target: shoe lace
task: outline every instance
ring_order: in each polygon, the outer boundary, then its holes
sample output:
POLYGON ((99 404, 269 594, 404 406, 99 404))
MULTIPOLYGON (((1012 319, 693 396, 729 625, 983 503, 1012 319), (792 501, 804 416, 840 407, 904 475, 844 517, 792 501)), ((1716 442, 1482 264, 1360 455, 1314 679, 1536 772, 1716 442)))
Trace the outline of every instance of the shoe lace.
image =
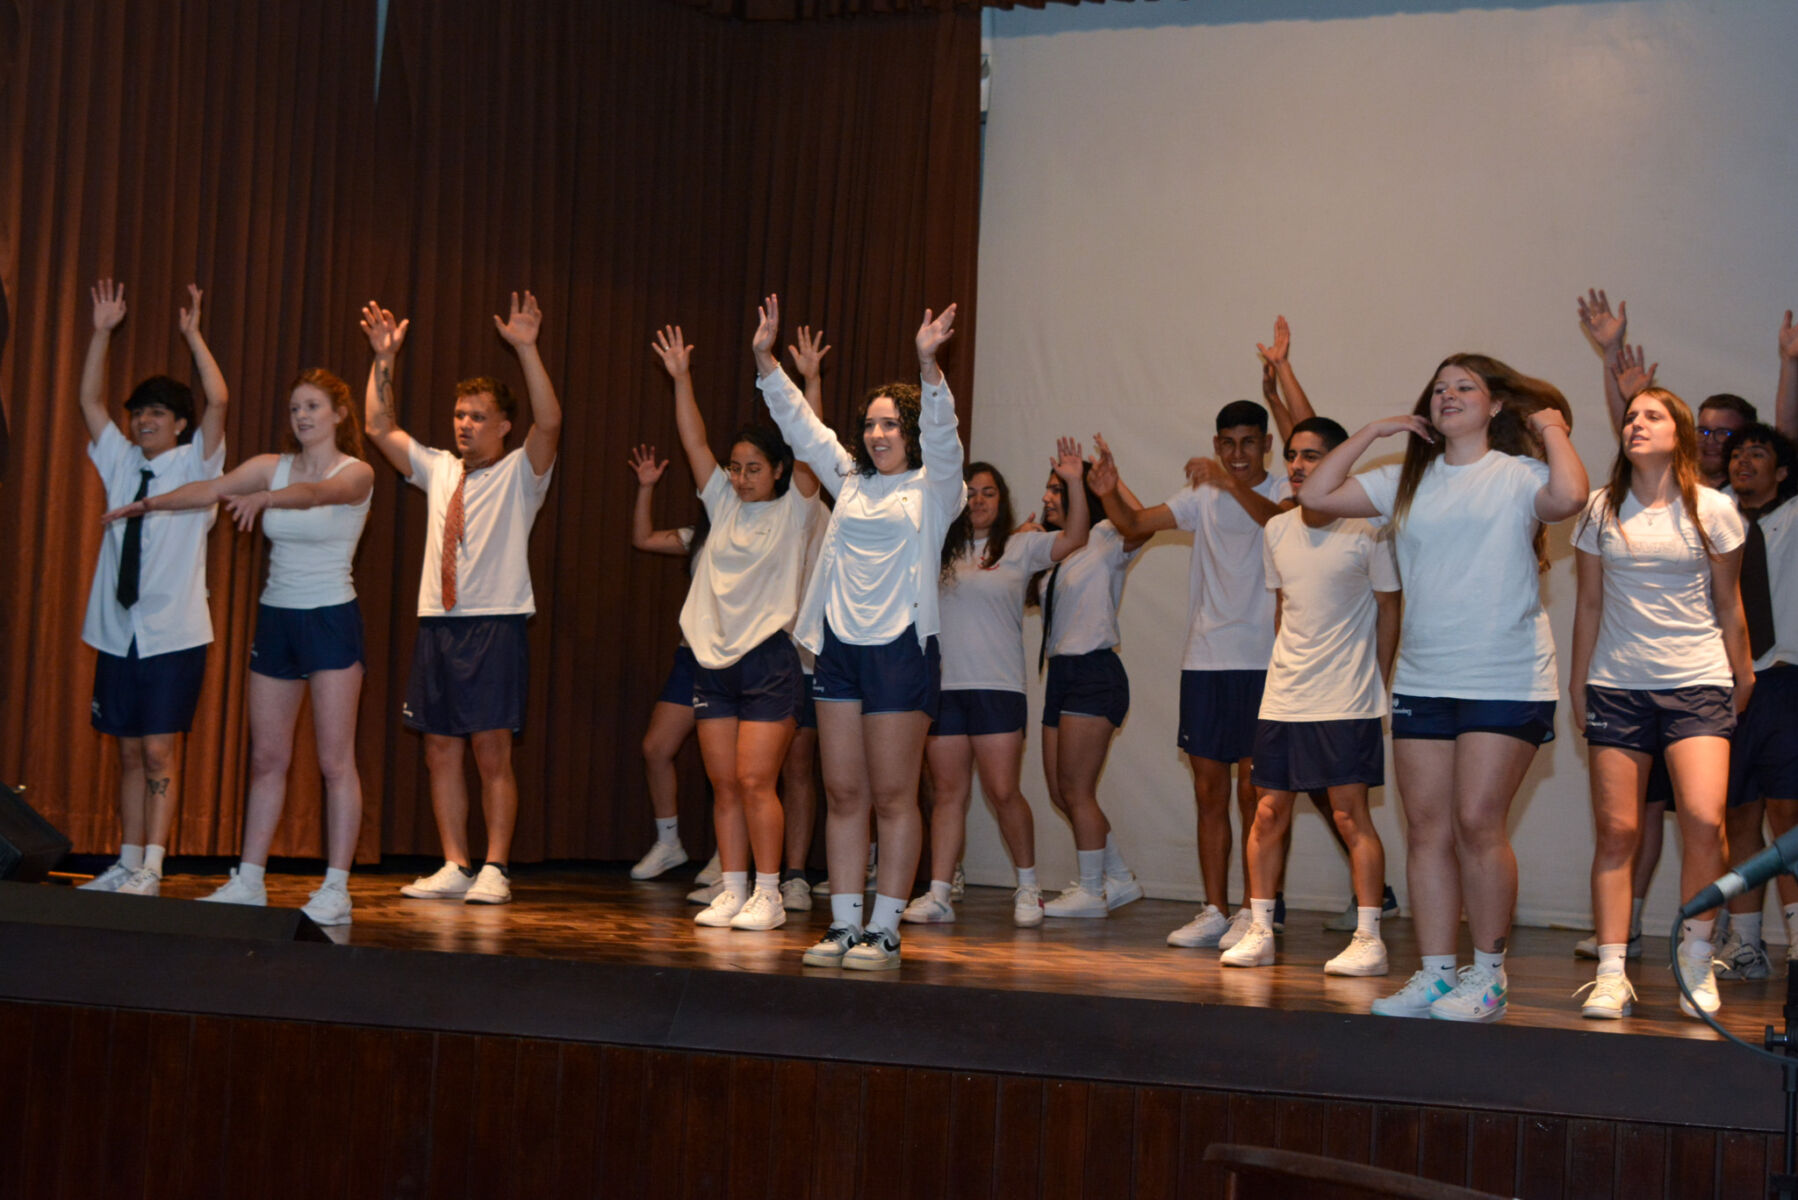
POLYGON ((1590 991, 1593 999, 1608 997, 1625 998, 1633 1002, 1637 997, 1634 987, 1623 972, 1609 972, 1596 977, 1579 988, 1573 993, 1573 998, 1577 999, 1583 994, 1590 991))
POLYGON ((1457 981, 1450 994, 1456 995, 1481 994, 1496 979, 1496 973, 1488 968, 1475 964, 1466 964, 1457 969, 1457 981))

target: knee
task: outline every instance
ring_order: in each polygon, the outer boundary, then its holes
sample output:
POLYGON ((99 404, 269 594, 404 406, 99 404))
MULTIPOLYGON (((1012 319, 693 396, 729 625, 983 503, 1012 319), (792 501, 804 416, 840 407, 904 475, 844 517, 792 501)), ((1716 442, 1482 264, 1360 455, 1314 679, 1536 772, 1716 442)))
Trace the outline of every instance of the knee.
POLYGON ((151 777, 162 778, 170 775, 174 764, 174 744, 172 739, 146 738, 141 743, 141 757, 143 770, 151 777))
MULTIPOLYGON (((265 739, 253 742, 250 768, 252 776, 263 777, 274 775, 285 776, 290 765, 292 748, 290 744, 265 739)), ((321 761, 321 769, 325 764, 321 761)))
POLYGON ((1507 840, 1502 822, 1457 813, 1452 825, 1452 841, 1458 849, 1479 853, 1488 852, 1505 845, 1507 840))
POLYGON ((1595 822, 1595 857, 1610 864, 1626 861, 1634 856, 1639 836, 1639 828, 1632 822, 1599 818, 1595 822))
POLYGON ((645 735, 641 742, 641 752, 644 759, 652 763, 672 762, 673 752, 670 748, 663 744, 663 740, 658 737, 652 732, 645 735))
POLYGON ((872 795, 872 803, 877 815, 885 821, 909 815, 916 817, 919 812, 918 798, 915 791, 901 791, 890 789, 879 789, 872 795))
POLYGON ((511 771, 511 748, 509 742, 476 741, 474 749, 477 769, 484 781, 500 779, 509 775, 511 771))
POLYGON ((457 739, 433 737, 427 740, 425 757, 428 771, 434 775, 461 770, 463 756, 462 743, 457 739))

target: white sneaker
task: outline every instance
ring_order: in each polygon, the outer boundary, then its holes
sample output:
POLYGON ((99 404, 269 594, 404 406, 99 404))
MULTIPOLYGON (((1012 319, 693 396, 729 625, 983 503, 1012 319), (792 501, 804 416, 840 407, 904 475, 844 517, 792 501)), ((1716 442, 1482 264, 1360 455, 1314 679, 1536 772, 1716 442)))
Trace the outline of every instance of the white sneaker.
POLYGON ((1167 935, 1167 945, 1185 948, 1201 948, 1217 946, 1224 932, 1228 927, 1228 922, 1214 905, 1207 904, 1191 921, 1167 935))
POLYGON ((719 852, 715 851, 712 856, 696 875, 694 882, 700 887, 707 887, 722 882, 722 870, 719 852))
POLYGON ((1275 937, 1270 927, 1252 922, 1248 928, 1229 949, 1220 955, 1220 961, 1223 965, 1235 967, 1254 967, 1275 965, 1275 937))
POLYGON ((429 876, 420 877, 411 884, 400 889, 404 897, 425 899, 462 899, 469 891, 475 880, 474 875, 464 872, 461 867, 446 861, 443 866, 429 876))
POLYGON ((810 911, 813 906, 811 887, 803 877, 795 876, 782 882, 779 887, 784 909, 790 912, 810 911))
POLYGON ((1145 894, 1142 886, 1132 873, 1127 872, 1121 876, 1105 875, 1103 882, 1103 892, 1108 909, 1115 910, 1142 898, 1145 894))
MULTIPOLYGON (((1595 934, 1580 940, 1574 947, 1574 956, 1596 960, 1599 956, 1595 934)), ((1641 959, 1643 951, 1641 934, 1639 930, 1631 933, 1627 943, 1626 958, 1633 959, 1641 959)))
POLYGON ((847 951, 861 939, 863 932, 861 927, 844 923, 833 923, 828 929, 822 939, 805 951, 802 961, 805 966, 820 967, 841 967, 847 951))
POLYGON ((1032 927, 1040 925, 1044 921, 1045 907, 1040 888, 1035 886, 1019 886, 1014 892, 1013 900, 1014 904, 1013 914, 1014 924, 1020 927, 1032 927))
POLYGON ((910 923, 928 924, 941 923, 954 923, 956 915, 952 905, 938 900, 933 892, 925 892, 911 901, 901 914, 901 920, 910 923))
POLYGON ((1592 981, 1584 985, 1573 994, 1576 999, 1583 992, 1590 990, 1580 1012, 1583 1017, 1598 1019, 1619 1019, 1631 1014, 1636 993, 1624 972, 1619 970, 1600 974, 1592 981))
POLYGON ((132 869, 125 867, 122 862, 116 861, 88 882, 77 886, 79 890, 91 890, 101 892, 115 892, 131 877, 132 869))
POLYGON ((352 920, 352 902, 346 888, 340 885, 324 884, 311 893, 308 903, 300 910, 320 927, 349 925, 352 920))
POLYGON ((511 902, 512 896, 507 877, 499 866, 489 863, 483 866, 463 897, 466 904, 499 905, 511 902))
POLYGON ((671 843, 658 840, 630 870, 630 877, 634 880, 651 880, 674 868, 682 865, 690 860, 679 840, 671 843))
POLYGON ((1430 1018, 1432 1004, 1453 991, 1452 985, 1438 972, 1426 969, 1418 969, 1398 992, 1374 1001, 1369 1010, 1375 1015, 1405 1018, 1430 1018))
POLYGON ((1364 934, 1357 931, 1346 948, 1326 963, 1324 970, 1326 975, 1365 977, 1387 975, 1389 970, 1387 951, 1383 941, 1377 934, 1364 934))
POLYGON ((717 895, 707 907, 695 915, 694 922, 699 925, 710 927, 729 927, 733 920, 746 905, 749 899, 749 892, 734 893, 720 885, 720 890, 717 895))
POLYGON ((1457 982, 1454 988, 1431 1004, 1429 1014, 1432 1019, 1482 1023, 1496 1021, 1505 1015, 1507 1007, 1505 978, 1502 971, 1480 966, 1476 963, 1459 968, 1457 982))
POLYGON ((950 895, 951 901, 958 901, 965 898, 966 885, 964 868, 962 863, 958 861, 952 874, 950 895))
POLYGON ((856 944, 850 947, 842 957, 842 966, 847 969, 874 970, 895 969, 901 965, 900 940, 896 935, 880 929, 870 928, 864 931, 856 944))
POLYGON ((1764 944, 1759 941, 1748 943, 1741 938, 1737 927, 1733 923, 1725 939, 1716 951, 1714 957, 1718 965, 1715 969, 1716 978, 1720 980, 1743 981, 1765 980, 1771 976, 1771 966, 1764 944))
POLYGON ((702 884, 688 893, 686 898, 688 902, 701 905, 709 905, 725 889, 721 879, 707 884, 702 884))
POLYGON ((142 867, 131 872, 129 876, 116 890, 118 894, 154 897, 158 895, 162 877, 159 872, 147 867, 142 867))
POLYGON ((1246 934, 1253 923, 1253 914, 1249 907, 1245 906, 1238 909, 1230 918, 1226 930, 1219 938, 1218 947, 1222 950, 1228 950, 1234 947, 1246 934))
POLYGON ((266 885, 260 881, 252 882, 240 875, 237 869, 231 869, 228 881, 208 895, 200 898, 203 902, 226 903, 253 906, 267 906, 266 885))
POLYGON ((1699 1010, 1714 1015, 1720 1008, 1720 999, 1715 982, 1714 961, 1710 954, 1688 957, 1682 944, 1678 956, 1679 972, 1693 998, 1689 1002, 1683 991, 1680 996, 1680 1008, 1689 1016, 1698 1017, 1699 1010))
POLYGON ((748 899, 728 922, 730 929, 751 931, 767 931, 777 928, 786 922, 786 914, 779 891, 758 889, 754 890, 748 899))
POLYGON ((1105 918, 1109 916, 1109 908, 1103 896, 1088 890, 1079 881, 1074 881, 1070 886, 1054 899, 1047 902, 1044 907, 1046 917, 1061 918, 1105 918))

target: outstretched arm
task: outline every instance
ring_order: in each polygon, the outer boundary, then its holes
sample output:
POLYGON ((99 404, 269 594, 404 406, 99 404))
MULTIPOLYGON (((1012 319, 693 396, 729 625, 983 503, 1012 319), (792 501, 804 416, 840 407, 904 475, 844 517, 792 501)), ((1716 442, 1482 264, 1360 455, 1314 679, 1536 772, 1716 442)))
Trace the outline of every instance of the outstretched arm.
POLYGON ((130 503, 102 515, 102 524, 155 512, 186 511, 211 507, 225 497, 246 495, 268 488, 279 456, 266 454, 252 457, 219 478, 195 481, 167 492, 130 503))
POLYGON ((1626 411, 1628 396, 1619 389, 1615 365, 1624 343, 1627 327, 1627 303, 1620 300, 1616 313, 1612 313, 1606 294, 1602 289, 1590 289, 1586 298, 1576 298, 1581 327, 1599 352, 1602 365, 1602 384, 1613 431, 1621 427, 1626 411))
POLYGON ((1051 469, 1064 485, 1067 496, 1063 525, 1051 546, 1051 559, 1058 563, 1085 545, 1089 537, 1091 518, 1084 485, 1085 465, 1082 450, 1078 442, 1071 438, 1063 437, 1057 439, 1057 455, 1050 460, 1051 469))
POLYGON ((1277 315, 1273 345, 1256 345, 1264 364, 1263 395, 1275 420, 1282 446, 1289 440, 1293 426, 1314 416, 1315 412, 1290 363, 1290 327, 1285 317, 1277 315))
POLYGON ((717 467, 717 460, 707 441, 706 427, 697 405, 690 374, 691 346, 686 343, 680 326, 667 326, 655 333, 652 349, 673 381, 676 425, 696 486, 703 492, 717 467))
POLYGON ((1350 476, 1354 465, 1373 443, 1383 437, 1407 434, 1433 441, 1436 433, 1424 417, 1416 414, 1406 414, 1375 421, 1363 427, 1331 451, 1312 470, 1300 495, 1300 502, 1304 508, 1329 516, 1373 517, 1380 514, 1359 482, 1350 476))
POLYGON ((1265 526, 1267 522, 1291 505, 1290 501, 1284 505, 1276 503, 1241 483, 1218 458, 1199 457, 1188 461, 1186 474, 1189 484, 1194 487, 1213 486, 1226 491, 1257 525, 1265 526))
POLYGON ((194 284, 188 284, 191 307, 180 309, 179 327, 188 344, 198 372, 206 405, 199 429, 202 458, 210 458, 222 447, 224 436, 229 395, 228 388, 218 364, 200 330, 202 291, 194 284))
POLYGON ((324 480, 290 484, 277 490, 255 490, 225 497, 225 505, 239 530, 247 532, 253 528, 258 515, 265 509, 303 509, 336 504, 357 504, 367 499, 373 487, 373 467, 358 460, 324 480))
POLYGON ((370 300, 362 311, 361 325, 374 353, 365 395, 365 427, 367 434, 384 456, 402 475, 410 476, 412 438, 398 426, 394 376, 396 360, 409 326, 409 320, 395 321, 394 314, 370 300))
POLYGON ((1780 368, 1776 393, 1775 412, 1776 427, 1789 437, 1798 438, 1798 328, 1794 328, 1793 313, 1787 309, 1779 334, 1780 368))
POLYGON ((1528 420, 1529 427, 1544 446, 1551 477, 1537 493, 1533 507, 1537 518, 1546 523, 1559 521, 1578 513, 1586 504, 1591 489, 1586 470, 1571 442, 1569 428, 1563 415, 1558 409, 1546 408, 1531 414, 1528 420))
POLYGON ((1158 531, 1175 528, 1176 521, 1169 507, 1163 504, 1143 509, 1121 481, 1111 452, 1102 435, 1094 434, 1094 440, 1098 455, 1088 480, 1095 494, 1099 496, 1109 519, 1127 544, 1140 544, 1158 531))
MULTIPOLYGON (((822 331, 813 332, 809 326, 800 326, 797 331, 798 344, 788 346, 788 352, 804 382, 804 392, 807 403, 814 413, 822 419, 823 401, 821 381, 822 360, 832 347, 823 343, 822 331)), ((794 484, 807 498, 816 496, 820 485, 816 474, 810 466, 796 459, 794 484)))
POLYGON ((962 475, 963 446, 959 436, 953 397, 937 361, 941 348, 953 337, 957 305, 953 302, 938 314, 926 309, 914 339, 918 357, 923 396, 919 424, 919 445, 929 494, 944 516, 945 523, 959 514, 966 503, 967 491, 962 475))
POLYGON ((638 482, 632 517, 632 544, 634 548, 648 552, 673 556, 685 556, 687 549, 677 530, 656 530, 653 525, 652 504, 655 487, 668 466, 668 460, 657 461, 654 447, 644 443, 633 450, 629 462, 638 482))
POLYGON ((508 318, 503 321, 495 314, 494 321, 500 336, 514 348, 524 372, 532 413, 532 426, 523 444, 535 475, 544 476, 555 463, 562 422, 562 410, 537 346, 542 318, 541 310, 534 295, 527 290, 521 305, 518 293, 512 293, 508 318))
POLYGON ((84 362, 78 393, 79 401, 91 441, 97 442, 112 419, 103 398, 107 355, 112 334, 127 314, 123 284, 115 284, 111 279, 102 279, 89 291, 93 301, 93 332, 84 362))

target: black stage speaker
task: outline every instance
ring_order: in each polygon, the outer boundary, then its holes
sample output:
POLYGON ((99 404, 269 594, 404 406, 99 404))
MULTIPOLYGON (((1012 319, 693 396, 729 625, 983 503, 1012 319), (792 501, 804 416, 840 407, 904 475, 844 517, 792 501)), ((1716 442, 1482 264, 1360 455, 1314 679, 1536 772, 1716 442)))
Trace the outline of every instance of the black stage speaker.
POLYGON ((269 908, 158 897, 145 897, 86 891, 68 887, 0 882, 0 924, 27 924, 108 929, 120 931, 266 942, 331 941, 324 931, 298 909, 269 908))
POLYGON ((0 784, 0 879, 9 879, 27 883, 41 881, 71 848, 69 840, 30 807, 23 798, 23 790, 0 784))

